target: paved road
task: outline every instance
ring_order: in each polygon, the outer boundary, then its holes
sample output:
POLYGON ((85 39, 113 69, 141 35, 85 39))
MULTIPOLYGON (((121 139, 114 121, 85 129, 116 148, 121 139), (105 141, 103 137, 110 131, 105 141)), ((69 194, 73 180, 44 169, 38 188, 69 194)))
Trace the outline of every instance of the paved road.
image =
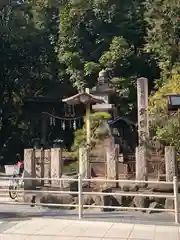
POLYGON ((13 237, 13 240, 41 240, 39 239, 48 240, 110 240, 170 240, 168 239, 179 240, 180 238, 180 226, 170 226, 170 227, 150 225, 124 223, 102 222, 66 220, 49 218, 45 219, 41 218, 41 219, 34 218, 34 219, 16 222, 8 228, 10 229, 4 229, 2 233, 0 233, 0 240, 11 240, 13 237))
MULTIPOLYGON (((84 219, 96 221, 104 221, 128 223, 141 223, 148 224, 152 223, 158 225, 174 225, 174 218, 173 214, 161 213, 147 214, 149 213, 143 213, 136 211, 127 212, 123 211, 111 212, 101 212, 99 209, 93 210, 86 209, 88 210, 84 210, 84 219)), ((15 205, 17 204, 12 205, 0 204, 0 218, 4 221, 9 221, 26 219, 30 219, 33 217, 47 218, 52 217, 58 219, 71 219, 78 220, 78 210, 76 209, 72 210, 52 209, 37 206, 32 208, 33 207, 22 205, 15 205)))

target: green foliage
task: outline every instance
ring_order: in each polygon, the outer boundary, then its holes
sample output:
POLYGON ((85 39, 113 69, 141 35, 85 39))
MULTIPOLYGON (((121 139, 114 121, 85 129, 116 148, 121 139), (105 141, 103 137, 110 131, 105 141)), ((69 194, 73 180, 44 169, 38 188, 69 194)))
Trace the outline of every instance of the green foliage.
POLYGON ((180 21, 179 17, 180 15, 180 2, 178 1, 156 0, 152 1, 150 0, 146 0, 146 6, 147 10, 145 15, 148 25, 148 32, 146 46, 145 50, 149 53, 152 53, 154 58, 156 59, 158 65, 161 70, 161 77, 156 82, 157 91, 150 97, 149 104, 149 108, 152 121, 152 126, 154 130, 155 136, 160 142, 166 145, 172 145, 176 147, 178 153, 180 153, 179 136, 179 116, 176 114, 167 114, 167 100, 163 96, 167 94, 180 94, 180 70, 179 72, 180 65, 180 50, 179 43, 180 33, 179 29, 180 21))
POLYGON ((173 114, 166 119, 166 121, 161 122, 161 125, 156 126, 156 134, 155 139, 156 139, 166 146, 174 146, 178 154, 180 154, 180 140, 179 142, 180 136, 180 116, 179 112, 175 114, 173 114))
POLYGON ((171 77, 164 83, 162 87, 161 87, 150 97, 149 102, 149 110, 151 115, 162 113, 168 112, 167 111, 167 100, 164 96, 168 94, 180 94, 180 74, 173 74, 172 77, 171 77))
POLYGON ((78 161, 73 161, 75 162, 72 162, 68 164, 63 167, 63 172, 66 174, 78 173, 78 161))
POLYGON ((23 102, 25 97, 42 95, 46 92, 52 81, 55 81, 56 77, 58 63, 54 49, 54 43, 51 39, 56 39, 57 32, 55 27, 50 29, 51 24, 56 24, 50 18, 56 14, 48 10, 50 9, 43 5, 42 8, 33 5, 34 1, 33 1, 28 4, 24 4, 23 6, 15 6, 17 7, 6 6, 0 10, 0 47, 1 51, 0 58, 0 65, 1 67, 0 78, 0 156, 4 157, 7 161, 14 158, 16 162, 15 154, 21 150, 24 142, 31 139, 32 137, 30 133, 28 124, 24 122, 23 115, 23 102), (41 16, 41 21, 37 15, 41 16), (47 22, 49 22, 49 27, 47 27, 47 22))
MULTIPOLYGON (((111 117, 111 115, 105 112, 98 112, 90 114, 91 133, 91 146, 93 146, 99 141, 109 136, 110 136, 110 131, 107 126, 106 121, 110 119, 111 117)), ((73 151, 77 151, 80 147, 85 146, 86 146, 86 131, 85 124, 82 129, 78 129, 75 133, 74 143, 72 149, 73 151)), ((86 122, 86 118, 85 116, 84 122, 86 122)))
POLYGON ((126 59, 133 54, 133 52, 130 47, 126 40, 124 38, 120 37, 115 37, 112 39, 112 43, 110 44, 109 51, 106 52, 101 56, 100 61, 99 59, 101 65, 108 68, 113 68, 117 66, 118 65, 119 67, 123 67, 125 64, 126 59))
POLYGON ((178 74, 173 74, 171 78, 170 78, 164 83, 162 87, 161 87, 150 97, 149 102, 149 112, 151 120, 151 127, 153 130, 154 138, 158 140, 161 144, 174 146, 178 152, 179 154, 180 152, 179 136, 180 132, 180 118, 178 114, 172 114, 168 113, 168 107, 167 109, 168 104, 167 100, 164 96, 167 94, 180 94, 180 75, 178 74))
POLYGON ((161 70, 162 82, 168 76, 169 76, 171 72, 174 67, 179 66, 180 58, 180 49, 179 45, 180 33, 179 27, 180 23, 180 1, 157 0, 151 1, 153 0, 147 0, 146 3, 147 10, 146 13, 146 19, 148 23, 148 33, 146 47, 147 52, 153 52, 154 56, 158 60, 158 64, 161 70))
POLYGON ((92 62, 88 62, 84 64, 84 74, 85 76, 89 76, 93 74, 95 74, 101 70, 100 65, 98 63, 92 62))
POLYGON ((143 17, 145 9, 143 4, 143 0, 130 1, 118 0, 96 0, 80 1, 75 0, 67 3, 61 11, 60 20, 60 29, 58 46, 57 47, 59 60, 65 70, 65 76, 70 79, 71 82, 75 88, 80 89, 84 86, 91 87, 96 84, 99 70, 103 68, 107 68, 110 74, 110 78, 117 81, 111 81, 112 87, 116 88, 117 96, 124 88, 128 88, 130 92, 129 97, 128 106, 121 109, 126 109, 125 114, 129 113, 136 104, 136 78, 141 75, 146 76, 152 76, 150 72, 152 67, 150 57, 148 54, 144 55, 144 38, 146 34, 146 23, 143 17), (71 61, 65 61, 65 55, 71 56, 71 61), (77 56, 76 60, 72 61, 74 54, 77 56))
MULTIPOLYGON (((180 33, 179 27, 180 5, 179 1, 157 0, 63 0, 40 0, 34 1, 30 0, 21 5, 13 6, 3 0, 0 5, 0 110, 0 156, 5 156, 8 160, 13 158, 9 155, 19 151, 15 143, 21 142, 25 145, 34 137, 29 125, 24 119, 23 112, 23 102, 26 97, 33 96, 43 96, 58 80, 62 85, 63 91, 58 94, 68 96, 73 90, 75 92, 85 87, 93 87, 97 82, 98 72, 103 68, 108 69, 110 84, 117 90, 113 100, 122 115, 134 114, 132 110, 136 109, 136 79, 140 76, 148 77, 150 90, 156 85, 157 92, 150 97, 150 112, 152 117, 157 119, 157 113, 159 114, 158 121, 157 137, 163 141, 169 139, 169 145, 171 137, 164 137, 165 132, 172 135, 173 131, 168 124, 163 126, 161 121, 167 121, 166 117, 167 113, 166 102, 163 98, 164 93, 180 93, 180 49, 179 45, 180 33), (126 101, 120 101, 119 96, 119 95, 130 93, 126 101)), ((107 134, 107 126, 102 127, 106 118, 94 116, 92 127, 92 144, 107 134)), ((84 128, 75 133, 75 148, 86 140, 84 128)), ((173 136, 173 141, 178 141, 177 136, 173 136)))

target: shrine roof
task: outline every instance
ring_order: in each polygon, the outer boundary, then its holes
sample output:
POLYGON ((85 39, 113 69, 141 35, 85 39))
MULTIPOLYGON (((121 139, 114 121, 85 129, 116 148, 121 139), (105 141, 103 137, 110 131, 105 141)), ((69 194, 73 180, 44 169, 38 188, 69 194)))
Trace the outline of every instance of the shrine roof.
POLYGON ((70 104, 80 104, 82 102, 85 104, 90 103, 90 104, 94 104, 99 103, 99 104, 104 103, 104 100, 103 99, 99 97, 86 92, 81 92, 83 93, 79 93, 68 98, 63 99, 62 101, 67 103, 70 104), (83 101, 81 101, 80 97, 81 99, 81 97, 85 97, 85 100, 83 101))
POLYGON ((115 120, 111 120, 107 122, 111 125, 118 123, 116 122, 118 122, 122 121, 130 125, 136 126, 136 123, 135 123, 127 118, 119 117, 118 116, 115 120))

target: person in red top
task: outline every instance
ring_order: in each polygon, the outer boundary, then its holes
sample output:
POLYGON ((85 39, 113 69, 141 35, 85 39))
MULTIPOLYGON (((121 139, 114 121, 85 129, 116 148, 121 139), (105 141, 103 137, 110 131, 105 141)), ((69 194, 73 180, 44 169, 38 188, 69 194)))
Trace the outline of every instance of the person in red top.
MULTIPOLYGON (((23 162, 19 160, 17 163, 17 164, 19 168, 19 173, 21 176, 24 170, 24 163, 23 162)), ((17 154, 18 156, 19 159, 19 154, 17 154)))
POLYGON ((19 161, 18 161, 17 165, 21 168, 23 166, 23 162, 19 161))

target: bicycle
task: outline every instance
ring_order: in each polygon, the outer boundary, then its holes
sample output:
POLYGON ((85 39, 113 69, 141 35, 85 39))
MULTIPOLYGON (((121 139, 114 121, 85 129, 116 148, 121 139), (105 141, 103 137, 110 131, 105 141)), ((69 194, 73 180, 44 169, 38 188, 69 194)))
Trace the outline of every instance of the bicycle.
POLYGON ((24 170, 22 176, 19 175, 21 174, 14 174, 9 181, 9 197, 14 200, 18 197, 18 190, 21 190, 19 189, 24 187, 24 180, 23 182, 24 174, 24 170))
MULTIPOLYGON (((24 187, 24 180, 23 182, 24 176, 24 167, 22 162, 18 161, 18 164, 14 166, 15 169, 13 175, 9 181, 9 197, 14 200, 15 199, 18 197, 18 191, 19 189, 24 187)), ((17 156, 19 157, 18 153, 17 156)))

